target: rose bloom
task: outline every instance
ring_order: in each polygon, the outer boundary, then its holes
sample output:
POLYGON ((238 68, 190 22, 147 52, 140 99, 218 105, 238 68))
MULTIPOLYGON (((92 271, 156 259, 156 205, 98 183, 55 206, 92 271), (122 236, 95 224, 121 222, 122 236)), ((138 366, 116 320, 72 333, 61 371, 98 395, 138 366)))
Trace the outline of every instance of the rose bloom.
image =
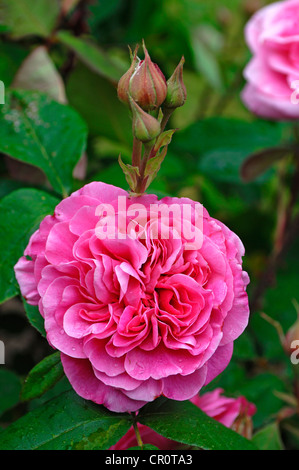
POLYGON ((155 195, 146 195, 136 198, 119 188, 98 182, 93 182, 85 186, 58 204, 53 215, 46 216, 37 231, 33 234, 25 251, 15 267, 15 272, 22 294, 29 304, 38 305, 43 319, 49 345, 60 351, 64 371, 74 389, 80 396, 118 412, 134 411, 161 395, 176 400, 190 399, 225 368, 231 359, 234 340, 242 333, 248 322, 249 311, 246 290, 248 276, 242 269, 243 245, 237 236, 222 223, 214 219, 203 209, 202 230, 198 229, 195 208, 197 203, 185 198, 164 198, 159 201, 155 195), (143 215, 137 223, 134 208, 137 201, 148 213, 153 206, 153 214, 163 203, 166 208, 174 204, 179 208, 186 204, 191 210, 189 219, 181 210, 181 220, 175 220, 171 227, 164 215, 160 222, 164 229, 169 229, 169 236, 152 236, 155 217, 147 222, 143 215), (202 241, 198 246, 190 244, 183 234, 175 237, 179 221, 183 226, 190 225, 202 234, 202 241), (115 230, 112 209, 117 213, 121 222, 115 230), (130 236, 124 233, 124 222, 132 224, 130 236), (126 211, 119 207, 119 200, 126 203, 126 211))
POLYGON ((299 118, 299 104, 296 105, 299 86, 299 0, 290 0, 271 4, 261 9, 252 16, 245 28, 245 37, 249 47, 253 53, 253 57, 245 69, 244 73, 247 83, 242 93, 242 97, 245 104, 253 113, 262 117, 277 120, 290 120, 299 118), (292 97, 296 99, 294 103, 292 97))
MULTIPOLYGON (((251 438, 252 434, 252 417, 256 412, 256 406, 252 403, 248 402, 246 398, 242 396, 235 398, 230 398, 222 395, 224 389, 218 388, 213 391, 206 393, 201 396, 197 395, 191 399, 194 404, 208 415, 225 426, 233 429, 242 435, 247 438, 251 438)), ((147 426, 138 423, 138 427, 143 444, 150 444, 162 450, 170 450, 179 449, 182 444, 178 442, 165 438, 147 426)), ((135 432, 133 425, 128 431, 110 450, 126 450, 132 447, 138 446, 135 432)))

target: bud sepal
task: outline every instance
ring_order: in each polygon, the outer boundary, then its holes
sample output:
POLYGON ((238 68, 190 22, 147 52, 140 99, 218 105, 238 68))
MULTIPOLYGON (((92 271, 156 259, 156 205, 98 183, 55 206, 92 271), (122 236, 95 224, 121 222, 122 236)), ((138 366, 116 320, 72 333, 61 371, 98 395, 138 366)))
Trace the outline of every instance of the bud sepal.
POLYGON ((159 121, 154 117, 147 113, 130 97, 130 106, 132 111, 133 119, 133 133, 135 138, 143 143, 147 143, 152 141, 157 138, 161 131, 161 126, 159 121))

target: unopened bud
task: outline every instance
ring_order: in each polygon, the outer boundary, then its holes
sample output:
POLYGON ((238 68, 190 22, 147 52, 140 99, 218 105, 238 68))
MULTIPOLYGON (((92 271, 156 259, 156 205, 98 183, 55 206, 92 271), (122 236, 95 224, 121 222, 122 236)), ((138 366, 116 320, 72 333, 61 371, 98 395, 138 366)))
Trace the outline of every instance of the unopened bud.
POLYGON ((241 396, 241 397, 237 398, 235 402, 239 404, 239 413, 231 427, 235 431, 239 434, 248 439, 252 438, 253 425, 252 416, 257 412, 256 406, 252 403, 248 402, 245 397, 241 396))
POLYGON ((144 143, 149 142, 154 139, 159 135, 161 131, 161 127, 159 121, 155 118, 141 109, 141 108, 130 96, 130 103, 133 116, 133 129, 134 137, 138 140, 144 143))
POLYGON ((299 315, 298 314, 298 319, 288 331, 285 336, 284 344, 284 348, 285 352, 289 355, 291 355, 294 350, 294 344, 299 344, 299 319, 299 315), (298 342, 298 343, 294 343, 297 342, 298 342))
POLYGON ((168 108, 175 108, 183 106, 186 100, 187 95, 186 88, 183 81, 183 67, 185 60, 183 56, 182 58, 172 75, 167 82, 167 93, 165 101, 164 106, 168 108))
POLYGON ((137 54, 138 46, 137 46, 134 51, 134 55, 133 56, 131 51, 130 49, 131 61, 131 65, 127 72, 121 77, 118 83, 117 94, 118 94, 118 98, 123 102, 127 104, 129 104, 129 83, 132 76, 140 60, 137 56, 137 54))
POLYGON ((143 47, 145 56, 144 60, 140 61, 130 79, 130 83, 129 87, 131 96, 134 100, 143 110, 147 111, 157 109, 164 102, 167 91, 166 79, 157 64, 153 63, 143 42, 143 47))

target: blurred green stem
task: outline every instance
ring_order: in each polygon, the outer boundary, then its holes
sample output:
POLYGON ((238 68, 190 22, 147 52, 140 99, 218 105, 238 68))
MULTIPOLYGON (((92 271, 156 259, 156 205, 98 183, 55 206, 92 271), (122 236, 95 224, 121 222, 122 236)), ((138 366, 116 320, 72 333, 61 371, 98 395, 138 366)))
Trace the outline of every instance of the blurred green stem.
POLYGON ((288 161, 284 160, 279 167, 278 189, 278 213, 273 248, 264 271, 261 276, 251 298, 251 308, 253 312, 261 308, 261 304, 265 290, 272 285, 278 265, 281 261, 293 240, 297 236, 299 228, 299 216, 293 217, 294 213, 294 207, 298 197, 299 191, 299 139, 299 135, 294 132, 296 143, 294 147, 293 161, 294 163, 294 170, 290 189, 287 185, 286 172, 286 168, 288 161))

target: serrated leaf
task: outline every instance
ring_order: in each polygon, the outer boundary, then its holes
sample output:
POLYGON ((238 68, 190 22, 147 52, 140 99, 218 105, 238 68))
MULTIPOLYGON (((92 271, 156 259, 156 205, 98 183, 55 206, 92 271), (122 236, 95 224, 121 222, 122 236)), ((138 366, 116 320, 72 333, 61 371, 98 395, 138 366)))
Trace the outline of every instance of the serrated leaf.
POLYGON ((138 421, 143 424, 153 429, 158 433, 165 437, 188 445, 197 447, 208 450, 254 450, 255 446, 250 441, 208 416, 201 410, 189 401, 179 402, 171 400, 158 399, 144 407, 138 416, 138 421))
POLYGON ((99 450, 108 449, 117 442, 128 430, 133 423, 129 414, 119 414, 110 412, 103 407, 84 400, 72 390, 63 393, 57 397, 28 413, 0 432, 0 450, 57 450, 90 449, 99 450))
POLYGON ((6 93, 6 104, 0 107, 0 152, 39 168, 45 173, 54 189, 63 196, 67 196, 73 186, 73 170, 85 149, 87 136, 86 125, 76 111, 69 107, 52 100, 46 95, 37 92, 13 90, 6 93))
POLYGON ((2 199, 0 203, 0 211, 1 215, 0 222, 1 241, 0 246, 0 303, 18 294, 19 292, 13 269, 15 264, 22 255, 31 235, 38 227, 43 218, 54 211, 55 206, 59 203, 58 199, 42 191, 34 189, 20 189, 11 193, 2 199))
POLYGON ((172 137, 175 131, 175 129, 171 129, 173 130, 168 130, 160 134, 157 139, 154 147, 154 151, 157 152, 161 147, 168 146, 170 143, 172 139, 172 137))
POLYGON ((240 172, 243 181, 248 182, 252 181, 262 174, 271 167, 274 163, 278 161, 284 157, 290 154, 291 150, 289 147, 273 147, 271 148, 267 148, 256 152, 246 158, 241 167, 240 172))
POLYGON ((51 388, 63 377, 64 373, 60 358, 60 353, 56 352, 51 355, 45 358, 32 369, 29 373, 23 385, 21 393, 21 400, 26 401, 31 400, 39 397, 51 388))

